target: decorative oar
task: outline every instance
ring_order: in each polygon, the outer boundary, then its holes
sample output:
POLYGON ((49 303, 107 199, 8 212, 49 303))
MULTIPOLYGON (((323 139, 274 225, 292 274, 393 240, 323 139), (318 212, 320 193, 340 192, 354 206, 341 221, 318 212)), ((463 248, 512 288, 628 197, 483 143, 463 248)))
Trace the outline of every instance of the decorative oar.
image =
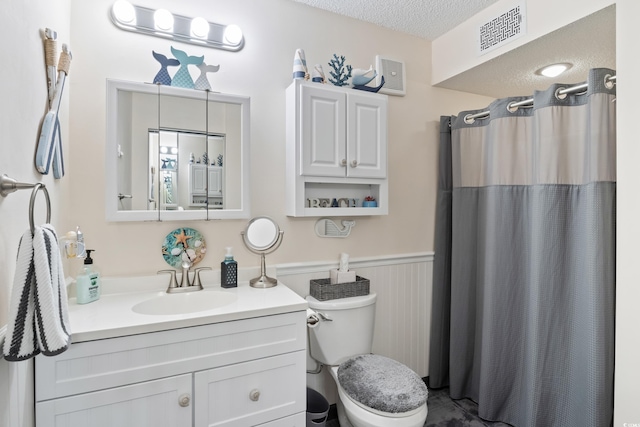
POLYGON ((62 156, 62 145, 59 130, 58 114, 65 81, 69 70, 71 59, 71 54, 66 45, 63 44, 58 66, 58 77, 54 96, 51 102, 50 108, 44 119, 38 143, 38 147, 36 153, 36 167, 39 172, 47 175, 55 153, 57 156, 57 179, 64 175, 62 156))

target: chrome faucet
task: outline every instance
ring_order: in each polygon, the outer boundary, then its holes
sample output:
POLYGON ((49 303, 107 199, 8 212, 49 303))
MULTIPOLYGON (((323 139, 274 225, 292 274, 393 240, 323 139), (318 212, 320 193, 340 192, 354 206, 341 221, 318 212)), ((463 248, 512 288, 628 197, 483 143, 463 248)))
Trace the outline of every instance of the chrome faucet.
POLYGON ((211 270, 211 267, 202 267, 194 269, 193 281, 191 278, 189 273, 192 264, 188 261, 183 261, 182 266, 182 273, 180 279, 180 283, 178 283, 176 275, 176 270, 161 270, 157 272, 158 274, 163 273, 167 273, 171 275, 169 285, 166 291, 168 293, 191 292, 201 290, 203 289, 202 283, 200 277, 200 272, 203 270, 211 270))

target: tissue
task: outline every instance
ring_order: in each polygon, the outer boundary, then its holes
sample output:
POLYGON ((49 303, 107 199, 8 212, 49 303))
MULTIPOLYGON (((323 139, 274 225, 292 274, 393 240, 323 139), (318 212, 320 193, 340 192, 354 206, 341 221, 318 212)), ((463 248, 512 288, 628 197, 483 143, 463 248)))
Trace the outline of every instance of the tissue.
POLYGON ((332 284, 347 283, 356 281, 356 276, 355 271, 349 271, 349 255, 345 253, 340 253, 339 268, 330 270, 330 283, 332 284))
POLYGON ((349 270, 348 267, 349 255, 345 253, 341 253, 340 257, 339 270, 341 272, 346 272, 349 270))

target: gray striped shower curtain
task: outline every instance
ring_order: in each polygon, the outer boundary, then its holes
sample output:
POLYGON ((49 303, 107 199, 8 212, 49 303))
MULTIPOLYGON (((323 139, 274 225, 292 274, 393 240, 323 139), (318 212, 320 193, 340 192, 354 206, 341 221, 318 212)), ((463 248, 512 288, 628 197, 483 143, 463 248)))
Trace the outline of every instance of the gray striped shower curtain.
POLYGON ((490 105, 490 118, 465 121, 465 117, 483 110, 469 111, 441 119, 441 135, 429 371, 429 384, 434 388, 448 386, 452 399, 469 398, 478 403, 479 416, 487 420, 507 422, 517 427, 607 427, 612 425, 613 411, 616 168, 615 86, 605 78, 616 73, 611 69, 591 69, 588 78, 588 89, 583 93, 560 96, 556 92, 567 85, 556 84, 533 95, 533 108, 509 108, 510 104, 528 97, 517 97, 497 100, 490 105))

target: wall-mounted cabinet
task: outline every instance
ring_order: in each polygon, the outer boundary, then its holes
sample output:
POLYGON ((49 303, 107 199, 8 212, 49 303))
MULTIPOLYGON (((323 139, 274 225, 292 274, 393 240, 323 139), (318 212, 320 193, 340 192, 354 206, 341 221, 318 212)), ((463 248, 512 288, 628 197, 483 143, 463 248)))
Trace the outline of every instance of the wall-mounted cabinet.
POLYGON ((217 166, 209 166, 201 164, 189 164, 189 206, 207 206, 211 209, 214 208, 223 209, 223 167, 217 166))
POLYGON ((289 87, 286 94, 287 104, 287 215, 292 216, 333 216, 384 215, 388 213, 387 148, 387 96, 351 89, 296 80, 289 87), (374 197, 378 207, 361 207, 365 197, 374 197))

